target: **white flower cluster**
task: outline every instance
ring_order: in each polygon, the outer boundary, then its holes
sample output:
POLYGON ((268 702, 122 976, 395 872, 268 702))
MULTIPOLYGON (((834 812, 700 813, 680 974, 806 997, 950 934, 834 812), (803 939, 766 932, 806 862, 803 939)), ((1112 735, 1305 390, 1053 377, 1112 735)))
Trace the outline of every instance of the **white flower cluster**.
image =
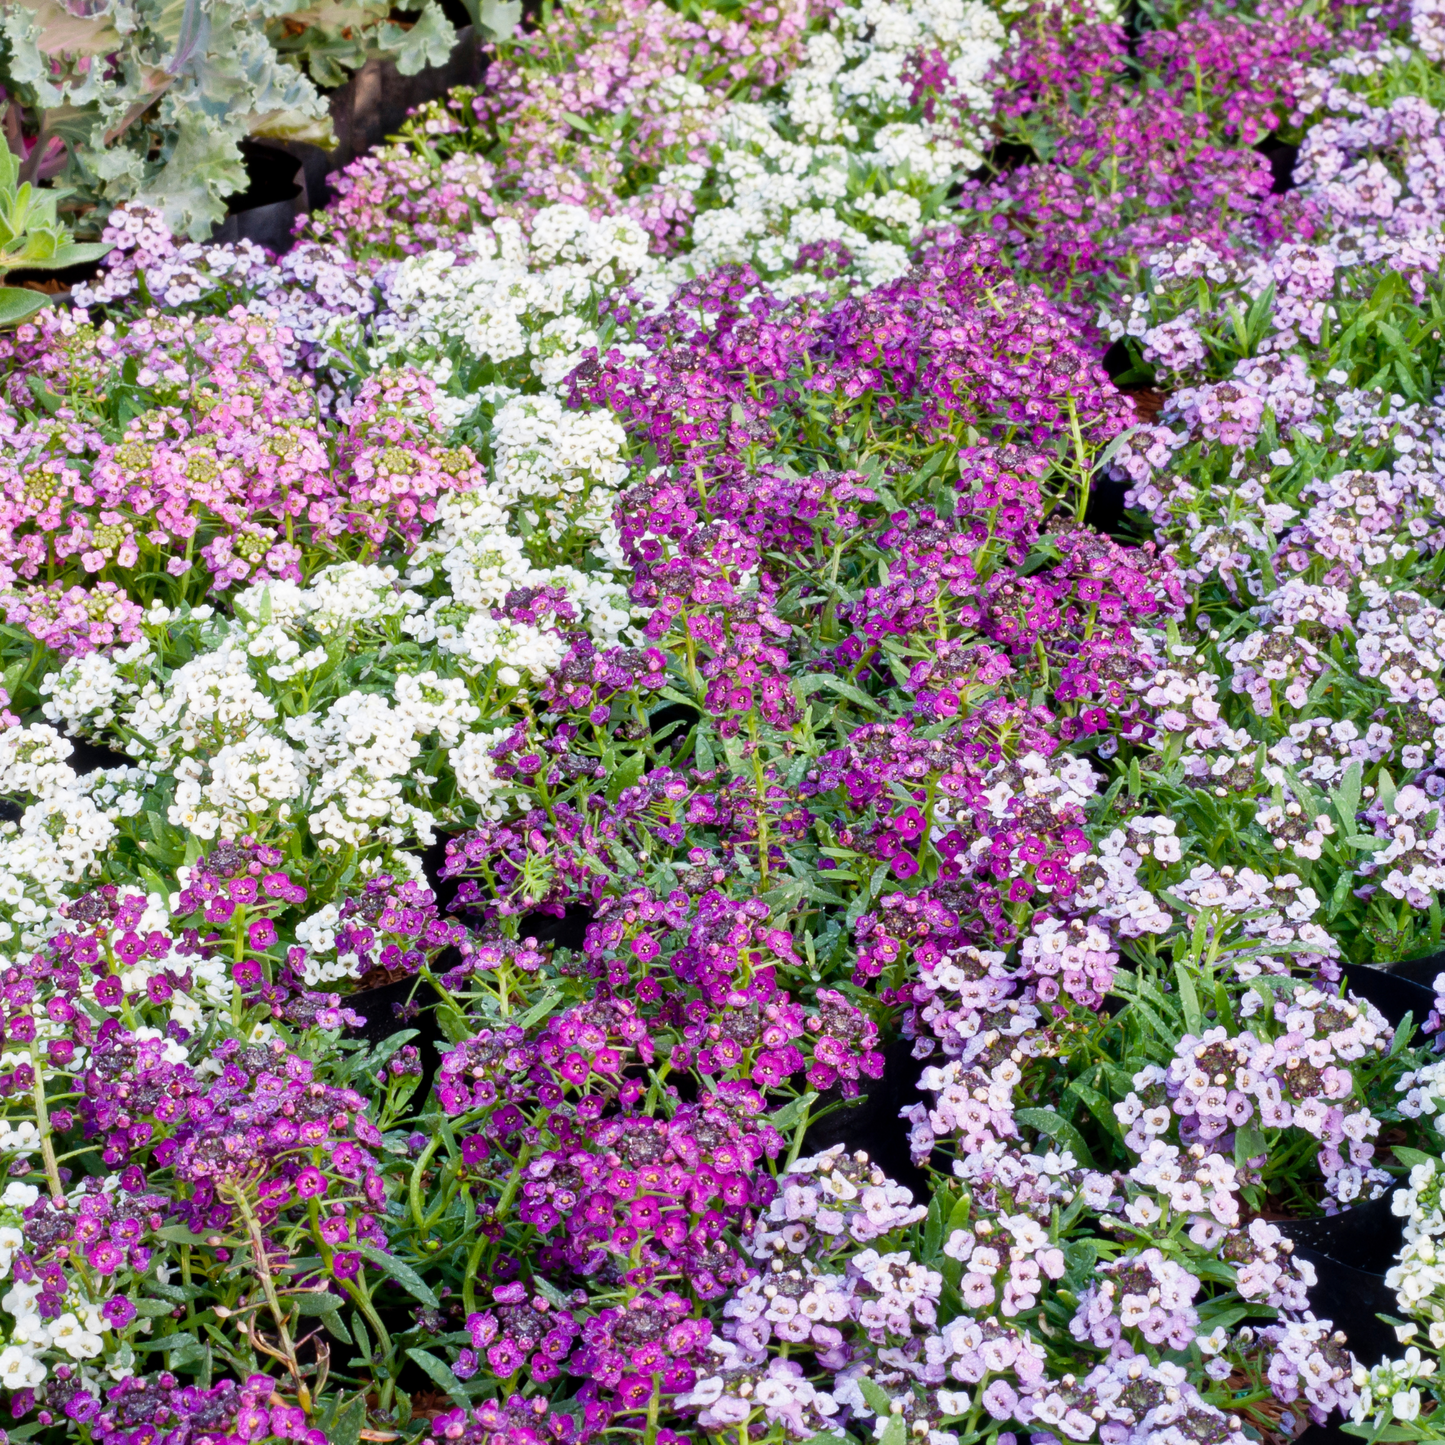
POLYGON ((788 79, 782 104, 734 103, 720 119, 711 167, 692 165, 671 168, 661 180, 674 191, 719 195, 722 206, 700 209, 692 226, 692 251, 671 267, 676 276, 700 274, 726 262, 750 262, 766 275, 794 272, 776 287, 780 294, 818 289, 820 276, 808 272, 802 249, 824 242, 847 248, 865 285, 878 285, 907 269, 906 245, 922 226, 924 200, 956 174, 979 166, 984 145, 979 127, 987 122, 993 100, 984 79, 1004 50, 1005 30, 993 8, 978 0, 865 0, 836 10, 827 31, 810 37, 805 61, 788 79), (907 71, 923 54, 937 71, 930 77, 942 92, 935 119, 915 119, 915 82, 907 71))
POLYGON ((1188 741, 1199 747, 1221 716, 1218 698, 1219 675, 1206 669, 1198 646, 1165 639, 1165 656, 1157 658, 1157 665, 1133 680, 1131 685, 1154 711, 1154 724, 1168 732, 1186 732, 1188 741))
MULTIPOLYGON (((349 563, 326 569, 304 590, 286 582, 243 591, 236 599, 242 620, 228 624, 197 608, 173 618, 157 608, 146 618, 149 627, 164 628, 173 622, 194 632, 195 655, 168 672, 161 651, 141 642, 110 659, 67 662, 50 693, 50 712, 75 730, 88 731, 107 721, 127 739, 142 768, 110 770, 98 779, 68 784, 62 827, 48 801, 31 808, 20 824, 20 835, 51 834, 61 843, 37 876, 61 869, 69 882, 91 865, 100 844, 114 834, 112 820, 133 814, 153 774, 170 774, 175 790, 165 813, 171 825, 202 841, 264 831, 263 820, 291 826, 302 819, 321 849, 399 847, 413 835, 429 841, 437 811, 425 805, 436 780, 418 767, 425 747, 435 748, 445 763, 454 755, 461 794, 485 811, 502 787, 488 752, 496 744, 495 730, 475 732, 482 712, 465 677, 401 671, 388 691, 356 691, 307 707, 316 680, 335 665, 331 641, 339 636, 383 638, 394 627, 398 633, 421 617, 422 598, 400 587, 395 571, 349 563)), ((24 791, 29 782, 48 788, 55 765, 49 753, 26 747, 12 790, 24 791)), ((43 728, 67 753, 71 745, 43 728)))
POLYGON ((1428 908, 1439 889, 1445 888, 1445 827, 1441 821, 1441 801, 1411 783, 1397 790, 1389 811, 1374 831, 1386 841, 1360 868, 1360 873, 1395 898, 1408 902, 1414 908, 1428 908))
POLYGON ((54 908, 72 894, 72 886, 98 876, 117 833, 113 812, 98 806, 92 791, 66 761, 74 751, 72 743, 47 724, 0 729, 0 795, 31 799, 18 822, 0 822, 0 847, 4 847, 0 871, 0 942, 18 938, 24 947, 34 946, 46 935, 54 908))
POLYGON ((802 1254, 819 1235, 830 1245, 839 1248, 868 1243, 925 1218, 926 1208, 914 1205, 910 1192, 890 1179, 862 1153, 847 1154, 841 1144, 823 1153, 796 1161, 779 1183, 779 1190, 754 1233, 749 1249, 755 1258, 802 1254))
POLYGON ((1339 953, 1339 945, 1321 925, 1312 921, 1322 907, 1321 899, 1293 873, 1282 873, 1271 878, 1248 866, 1237 870, 1229 865, 1216 869, 1208 863, 1192 866, 1187 878, 1172 885, 1170 891, 1186 905, 1185 918, 1191 922, 1206 910, 1213 913, 1218 928, 1236 920, 1246 943, 1231 950, 1230 965, 1241 980, 1256 977, 1262 972, 1288 972, 1287 957, 1302 954, 1333 957, 1339 953))
POLYGON ((631 218, 617 217, 594 221, 583 207, 567 204, 546 207, 535 216, 530 233, 509 217, 481 225, 458 240, 456 250, 436 249, 402 262, 381 279, 385 303, 365 335, 337 338, 365 349, 369 369, 376 370, 401 358, 430 375, 439 386, 438 410, 451 425, 473 414, 485 397, 481 389, 454 396, 448 390, 457 360, 455 341, 466 364, 489 363, 494 373, 485 396, 512 395, 534 379, 551 388, 561 381, 598 337, 576 321, 576 310, 598 291, 631 284, 656 304, 665 300, 672 290, 647 252, 647 235, 631 218))
POLYGON ((246 621, 253 656, 273 655, 294 670, 284 674, 268 669, 268 675, 281 680, 305 670, 299 663, 301 648, 290 634, 303 625, 324 640, 340 636, 363 637, 375 634, 392 618, 405 618, 423 606, 423 600, 415 593, 400 587, 397 569, 345 561, 320 569, 304 588, 292 582, 273 581, 240 589, 233 601, 235 612, 246 621))
POLYGON ((1066 1269, 1063 1251, 1051 1240, 1048 1227, 1024 1212, 978 1220, 972 1229, 955 1229, 943 1245, 944 1255, 961 1262, 965 1270, 958 1286, 970 1310, 984 1309, 997 1303, 1000 1314, 1012 1318, 1035 1308, 1044 1279, 1059 1280, 1066 1269))
POLYGON ((1125 1143, 1141 1155, 1127 1179, 1151 1192, 1135 1196, 1125 1207, 1124 1216, 1140 1227, 1152 1226, 1171 1213, 1189 1219, 1191 1238, 1207 1246, 1222 1238, 1223 1230, 1239 1224, 1238 1181, 1234 1164, 1222 1155, 1207 1152, 1197 1143, 1184 1150, 1155 1136, 1166 1132, 1171 1122, 1168 1104, 1158 1103, 1146 1108, 1137 1091, 1162 1083, 1162 1071, 1153 1065, 1133 1077, 1134 1089, 1113 1110, 1120 1123, 1129 1130, 1125 1143))
MULTIPOLYGON (((1290 723, 1283 738, 1269 747, 1267 754, 1272 763, 1282 768, 1292 768, 1301 778, 1328 787, 1338 782, 1353 763, 1362 769, 1391 757, 1394 734, 1388 725, 1374 720, 1362 731, 1354 720, 1313 717, 1290 723)), ((1406 766, 1424 766, 1423 754, 1417 764, 1410 761, 1410 748, 1403 752, 1406 766)))
MULTIPOLYGON (((1435 1376, 1438 1366, 1437 1359, 1422 1355, 1418 1347, 1410 1346, 1401 1359, 1384 1361, 1369 1369, 1357 1365, 1354 1380, 1358 1393, 1350 1418, 1360 1424, 1372 1419, 1377 1428, 1385 1423, 1387 1409, 1393 1412, 1393 1421, 1407 1423, 1418 1418, 1422 1404, 1420 1385, 1435 1376)), ((1440 1337, 1445 1343, 1445 1328, 1441 1328, 1440 1337)))
POLYGON ((1413 591, 1390 592, 1367 578, 1359 584, 1364 601, 1357 623, 1359 634, 1356 644, 1359 675, 1378 678, 1394 702, 1405 703, 1416 700, 1426 705, 1434 722, 1445 725, 1445 702, 1441 701, 1439 678, 1445 646, 1445 611, 1413 591))
POLYGON ((720 1358, 711 1371, 704 1366, 690 1392, 676 1398, 677 1407, 698 1410, 697 1421, 704 1429, 719 1431, 745 1425, 757 1409, 768 1424, 781 1425, 793 1439, 808 1440, 825 1431, 840 1405, 832 1394, 819 1390, 805 1377, 802 1366, 793 1361, 744 1350, 730 1341, 713 1339, 709 1348, 720 1358))
POLYGON ((502 686, 518 686, 524 678, 540 681, 562 661, 568 645, 562 630, 545 619, 531 622, 507 615, 505 604, 513 593, 560 590, 581 624, 601 645, 615 645, 634 619, 620 571, 585 572, 568 564, 536 567, 504 508, 488 492, 445 498, 438 508, 438 522, 427 542, 418 549, 408 576, 415 586, 427 586, 434 573, 432 561, 439 561, 449 590, 403 623, 405 633, 456 658, 463 670, 472 675, 494 668, 502 686))
POLYGON ((589 540, 602 558, 621 569, 622 560, 612 519, 614 502, 627 474, 625 432, 610 411, 569 409, 554 395, 511 397, 495 414, 492 438, 495 460, 488 497, 504 507, 523 505, 530 530, 543 530, 554 547, 564 548, 574 531, 589 540))
POLYGON ((825 1273, 810 1259, 802 1257, 791 1260, 773 1258, 764 1273, 746 1282, 723 1307, 726 1336, 750 1352, 763 1351, 773 1338, 813 1348, 824 1367, 832 1368, 834 1359, 840 1367, 847 1359, 841 1325, 853 1318, 854 1300, 848 1279, 841 1273, 825 1273))
POLYGON ((1106 921, 1117 935, 1126 939, 1167 932, 1173 923, 1172 914, 1139 880, 1138 871, 1157 844, 1148 842, 1154 836, 1161 842, 1173 837, 1176 825, 1171 818, 1132 818, 1129 831, 1117 828, 1098 842, 1090 853, 1076 856, 1072 863, 1078 877, 1078 886, 1070 901, 1071 910, 1106 921), (1129 832, 1137 835, 1131 843, 1129 832))
POLYGON ((1149 1248, 1100 1267, 1101 1282, 1085 1289, 1070 1327, 1075 1340, 1092 1342, 1098 1348, 1107 1349, 1118 1341, 1123 1329, 1137 1329, 1149 1343, 1185 1350, 1194 1339, 1199 1315, 1192 1305, 1202 1282, 1180 1264, 1165 1259, 1157 1249, 1149 1248))
POLYGON ((224 288, 241 293, 248 311, 290 331, 289 361, 295 364, 294 342, 318 342, 328 334, 338 317, 365 317, 375 310, 369 265, 351 260, 339 245, 300 239, 287 253, 276 258, 250 240, 218 244, 177 241, 161 211, 133 202, 116 208, 108 216, 103 239, 117 248, 106 269, 96 280, 78 283, 71 292, 75 307, 83 309, 137 298, 142 283, 153 301, 171 308, 184 308, 224 288))
MULTIPOLYGON (((33 1388, 45 1380, 49 1372, 43 1355, 57 1352, 72 1362, 92 1360, 101 1354, 107 1327, 96 1304, 67 1298, 68 1308, 48 1320, 38 1310, 38 1300, 44 1288, 43 1281, 15 1279, 0 1301, 0 1307, 10 1319, 5 1347, 0 1352, 0 1383, 9 1389, 33 1388)), ((34 1185, 11 1181, 0 1196, 0 1280, 9 1276, 14 1255, 23 1248, 24 1238, 20 1224, 23 1211, 35 1205, 41 1194, 34 1185)))

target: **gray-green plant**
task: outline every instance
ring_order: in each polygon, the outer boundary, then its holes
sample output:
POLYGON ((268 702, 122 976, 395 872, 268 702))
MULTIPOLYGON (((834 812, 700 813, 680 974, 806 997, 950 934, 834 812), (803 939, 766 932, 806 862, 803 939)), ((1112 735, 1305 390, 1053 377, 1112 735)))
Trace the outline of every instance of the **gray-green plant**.
POLYGON ((160 208, 175 232, 204 240, 226 213, 226 199, 248 185, 239 143, 247 137, 335 144, 324 88, 334 88, 372 57, 390 58, 404 75, 447 61, 459 37, 435 0, 403 0, 397 8, 381 0, 120 0, 4 0, 0 5, 0 81, 10 108, 4 129, 24 154, 23 179, 33 183, 53 174, 71 188, 73 205, 93 230, 114 205, 134 200, 160 208))
MULTIPOLYGON (((11 152, 0 152, 0 278, 16 270, 56 270, 97 260, 113 248, 109 245, 74 241, 68 228, 57 219, 57 203, 66 193, 55 189, 39 189, 20 179, 21 163, 11 152)), ((0 286, 0 327, 16 326, 52 301, 45 293, 22 287, 0 286)))

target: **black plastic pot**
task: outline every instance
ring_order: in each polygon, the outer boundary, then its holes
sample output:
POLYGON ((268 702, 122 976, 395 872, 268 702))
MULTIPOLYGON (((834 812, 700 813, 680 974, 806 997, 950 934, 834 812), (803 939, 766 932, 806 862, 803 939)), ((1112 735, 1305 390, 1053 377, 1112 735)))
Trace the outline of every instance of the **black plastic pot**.
POLYGON ((73 750, 67 762, 77 774, 82 776, 98 770, 133 766, 136 761, 118 750, 95 743, 83 738, 70 738, 73 750))
POLYGON ((402 75, 391 61, 370 60, 343 85, 330 93, 329 105, 337 146, 329 151, 308 142, 273 142, 276 147, 301 165, 310 210, 324 208, 331 196, 329 177, 395 133, 411 109, 440 98, 459 85, 478 85, 486 69, 480 41, 470 25, 460 30, 457 44, 445 64, 426 68, 411 76, 402 75))
POLYGON ((1393 976, 1408 980, 1424 987, 1433 996, 1434 992, 1433 985, 1437 976, 1445 972, 1445 951, 1439 951, 1419 958, 1399 962, 1388 966, 1388 972, 1393 976))
MULTIPOLYGON (((802 1153, 809 1156, 842 1143, 849 1152, 863 1151, 888 1177, 910 1189, 918 1202, 928 1199, 928 1176, 912 1162, 909 1145, 909 1126, 901 1117, 902 1109, 927 1101, 918 1084, 922 1073, 931 1061, 914 1059, 911 1040, 900 1039, 886 1050, 883 1078, 869 1082, 860 1099, 837 1109, 809 1127, 805 1135, 802 1153)), ((835 1089, 823 1094, 815 1109, 842 1097, 835 1089)))
MULTIPOLYGON (((1413 1041, 1420 1041, 1424 1023, 1434 1007, 1434 989, 1414 978, 1408 970, 1429 960, 1419 960, 1415 965, 1403 964, 1388 969, 1363 965, 1346 965, 1344 971, 1346 986, 1350 991, 1374 1005, 1392 1025, 1400 1024, 1408 1012, 1413 1018, 1413 1041)), ((1429 975, 1431 980, 1440 969, 1437 965, 1429 975)))
POLYGON ((1403 1239, 1403 1222, 1391 1210, 1392 1191, 1379 1198, 1365 1201, 1336 1215, 1296 1220, 1276 1221, 1277 1227, 1301 1248, 1307 1248, 1359 1271, 1381 1276, 1392 1266, 1403 1239))
POLYGON ((1333 1416, 1323 1425, 1311 1424, 1304 1432, 1295 1439, 1295 1445, 1361 1445, 1360 1437, 1349 1435, 1344 1432, 1338 1419, 1333 1416))
POLYGON ((263 142, 247 140, 240 143, 248 174, 248 190, 230 199, 227 218, 214 229, 211 240, 216 243, 233 243, 247 239, 278 254, 288 249, 292 242, 295 220, 310 209, 308 188, 303 167, 297 158, 283 150, 263 142))
POLYGON ((1269 162, 1272 174, 1271 194, 1286 194, 1294 188, 1293 171, 1298 158, 1299 146, 1282 141, 1272 135, 1259 142, 1254 148, 1269 162))
POLYGON ((421 856, 423 874, 427 885, 433 894, 439 911, 445 916, 449 913, 463 881, 460 877, 442 878, 442 869, 445 863, 447 843, 460 834, 438 834, 434 842, 424 849, 421 856))
POLYGON ((416 1030, 416 1036, 408 1041, 419 1050, 422 1072, 411 1106, 413 1110, 420 1110, 429 1095, 440 1060, 439 1047, 445 1040, 436 1017, 437 994, 429 984, 414 977, 407 977, 399 981, 340 997, 339 1003, 363 1016, 363 1026, 351 1030, 352 1035, 372 1045, 382 1042, 405 1030, 416 1030), (409 1003, 417 1010, 413 1015, 408 1008, 409 1003))
POLYGON ((1346 1334, 1350 1349, 1363 1364, 1372 1366, 1401 1349, 1392 1327, 1377 1318, 1379 1314, 1395 1315, 1399 1311, 1395 1292, 1386 1286, 1383 1274, 1354 1267, 1306 1245, 1296 1245, 1296 1256, 1314 1264, 1318 1277, 1316 1285, 1309 1293, 1311 1309, 1317 1318, 1330 1320, 1346 1334))

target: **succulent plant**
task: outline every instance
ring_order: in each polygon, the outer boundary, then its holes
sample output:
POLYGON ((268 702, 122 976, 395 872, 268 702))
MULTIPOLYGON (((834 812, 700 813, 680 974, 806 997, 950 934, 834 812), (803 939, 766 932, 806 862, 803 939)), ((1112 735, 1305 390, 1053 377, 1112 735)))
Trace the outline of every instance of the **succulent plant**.
MULTIPOLYGON (((53 188, 38 188, 20 179, 21 165, 20 158, 7 150, 0 152, 0 278, 15 270, 56 270, 97 260, 113 248, 109 244, 74 242, 68 228, 57 218, 57 204, 68 192, 53 188)), ((51 302, 50 295, 22 287, 0 286, 0 327, 14 326, 51 302)))

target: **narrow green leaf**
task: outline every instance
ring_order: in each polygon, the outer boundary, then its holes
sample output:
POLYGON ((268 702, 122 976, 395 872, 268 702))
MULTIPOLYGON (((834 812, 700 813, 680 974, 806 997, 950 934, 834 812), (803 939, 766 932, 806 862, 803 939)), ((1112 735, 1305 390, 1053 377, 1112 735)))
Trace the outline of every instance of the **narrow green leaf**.
POLYGON ((1117 1138, 1122 1139, 1123 1131, 1109 1101, 1094 1089, 1080 1081, 1074 1081, 1069 1086, 1069 1091, 1076 1095, 1103 1128, 1117 1138))
POLYGON ((878 713, 883 711, 881 704, 853 684, 832 674, 822 673, 812 673, 794 679, 794 690, 800 701, 804 701, 813 692, 821 688, 829 690, 871 712, 878 713))
POLYGON ((208 1237, 195 1234, 185 1225, 171 1225, 163 1227, 155 1232, 158 1237, 168 1242, 183 1244, 200 1245, 207 1245, 208 1237))
POLYGON ((25 269, 42 270, 58 270, 99 260, 114 249, 113 245, 105 243, 81 243, 64 244, 44 258, 26 258, 25 269))
POLYGON ((943 1218, 943 1197, 939 1194, 935 1194, 930 1201, 924 1232, 924 1260, 932 1260, 938 1253, 942 1244, 943 1218))
POLYGON ((51 303, 53 298, 47 294, 24 288, 0 286, 0 329, 17 326, 51 303))
POLYGON ((868 1407, 877 1414, 885 1417, 889 1415, 891 1406, 891 1398, 876 1382, 866 1376, 860 1376, 857 1381, 868 1407))
POLYGON ((595 126, 585 118, 572 112, 565 111, 561 113, 565 120, 576 129, 589 136, 596 137, 598 132, 595 126))
POLYGON ((327 1432, 330 1445, 359 1445, 360 1434, 366 1423, 366 1409, 364 1400, 361 1396, 357 1396, 341 1410, 327 1432))
POLYGON ((302 1316, 311 1317, 320 1316, 338 1311, 348 1302, 328 1291, 309 1289, 283 1296, 285 1302, 295 1305, 302 1316))
POLYGON ((1093 1168, 1093 1160, 1086 1144, 1076 1128, 1053 1110, 1038 1108, 1017 1109, 1014 1116, 1018 1121, 1053 1139, 1059 1145, 1073 1153, 1077 1166, 1093 1168))
POLYGON ((1390 1050, 1389 1057, 1394 1058, 1407 1046, 1413 1037, 1415 1031, 1413 1013, 1407 1011, 1395 1029, 1390 1050))
POLYGON ((461 1383, 446 1363, 426 1350, 418 1347, 410 1347, 406 1352, 409 1358, 419 1365, 459 1408, 465 1410, 470 1407, 470 1399, 461 1383))
POLYGON ((409 1265, 368 1242, 358 1242, 357 1248, 360 1253, 380 1270, 404 1288, 423 1304, 434 1309, 439 1307, 439 1302, 433 1291, 409 1265))
POLYGON ((1204 1032, 1204 1021, 1193 979, 1186 964, 1182 962, 1175 966, 1175 979, 1180 999, 1186 1030, 1197 1037, 1204 1032))
POLYGON ((1249 1124, 1237 1130, 1235 1137, 1235 1162, 1238 1169, 1243 1169, 1247 1160, 1265 1154, 1267 1142, 1262 1132, 1253 1124, 1249 1124))
POLYGON ((1399 1145, 1394 1145, 1393 1150, 1394 1157, 1401 1163, 1410 1167, 1432 1163, 1439 1164, 1440 1161, 1433 1156, 1418 1150, 1399 1145))
MULTIPOLYGON (((550 990, 530 1008, 524 1013, 508 1022, 524 1029, 530 1027, 552 1012, 561 995, 560 991, 550 990)), ((465 1037, 471 1037, 470 1029, 465 1037)))

